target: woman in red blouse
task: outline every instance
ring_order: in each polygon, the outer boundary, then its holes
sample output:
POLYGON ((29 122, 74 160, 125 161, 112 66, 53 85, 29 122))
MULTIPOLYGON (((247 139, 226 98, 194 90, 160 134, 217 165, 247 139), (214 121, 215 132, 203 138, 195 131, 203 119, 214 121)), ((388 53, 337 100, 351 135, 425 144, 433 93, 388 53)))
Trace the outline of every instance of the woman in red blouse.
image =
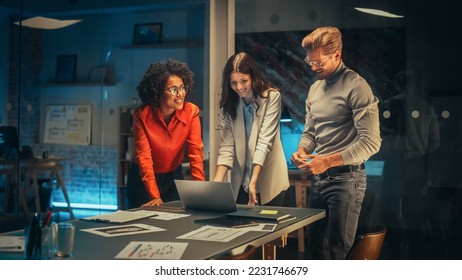
POLYGON ((194 180, 205 180, 203 164, 203 144, 201 134, 201 126, 199 116, 199 108, 195 105, 184 100, 189 96, 194 84, 194 76, 185 63, 173 60, 167 60, 163 63, 155 63, 151 64, 137 87, 138 95, 142 103, 140 107, 136 109, 133 115, 133 129, 135 142, 136 156, 131 164, 127 186, 128 208, 157 206, 169 201, 179 200, 179 196, 173 179, 183 179, 182 166, 186 146, 191 168, 191 173, 194 180))

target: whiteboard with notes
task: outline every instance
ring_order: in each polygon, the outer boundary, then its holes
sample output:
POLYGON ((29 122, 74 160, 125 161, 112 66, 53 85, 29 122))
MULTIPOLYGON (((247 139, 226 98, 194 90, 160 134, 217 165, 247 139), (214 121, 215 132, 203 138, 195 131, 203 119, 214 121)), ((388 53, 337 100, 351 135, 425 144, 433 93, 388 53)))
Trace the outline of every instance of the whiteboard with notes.
POLYGON ((44 139, 44 143, 66 144, 85 145, 90 145, 91 141, 91 105, 45 105, 45 120, 44 139))

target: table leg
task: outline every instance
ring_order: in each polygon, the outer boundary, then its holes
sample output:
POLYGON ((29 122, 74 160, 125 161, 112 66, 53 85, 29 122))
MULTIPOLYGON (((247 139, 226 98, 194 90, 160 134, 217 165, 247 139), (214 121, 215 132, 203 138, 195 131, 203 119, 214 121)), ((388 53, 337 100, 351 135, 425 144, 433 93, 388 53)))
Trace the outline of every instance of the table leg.
MULTIPOLYGON (((296 206, 296 207, 301 208, 306 208, 306 204, 307 194, 306 187, 300 182, 296 182, 295 185, 296 206)), ((303 228, 299 228, 301 229, 297 230, 298 250, 300 252, 304 252, 305 250, 305 229, 303 228)))
POLYGON ((263 260, 276 260, 276 249, 277 247, 284 248, 287 244, 287 234, 286 234, 277 239, 274 240, 268 243, 265 243, 262 247, 262 256, 263 260))
MULTIPOLYGON (((40 193, 39 189, 37 172, 34 170, 31 171, 32 175, 32 183, 34 188, 35 196, 34 200, 35 202, 36 212, 40 213, 41 212, 40 197, 40 193)), ((25 182, 28 184, 29 182, 30 181, 25 182)))
MULTIPOLYGON (((23 209, 24 215, 28 222, 28 224, 31 224, 32 220, 30 212, 28 207, 27 202, 25 198, 24 187, 26 186, 21 186, 23 187, 19 187, 18 192, 19 192, 18 194, 21 205, 23 209)), ((25 185, 25 182, 24 183, 25 185)))
POLYGON ((70 201, 64 181, 62 178, 62 177, 61 173, 59 169, 56 170, 56 175, 58 182, 58 186, 62 188, 61 189, 63 193, 67 204, 67 208, 69 212, 71 220, 74 220, 75 218, 70 202, 70 201))

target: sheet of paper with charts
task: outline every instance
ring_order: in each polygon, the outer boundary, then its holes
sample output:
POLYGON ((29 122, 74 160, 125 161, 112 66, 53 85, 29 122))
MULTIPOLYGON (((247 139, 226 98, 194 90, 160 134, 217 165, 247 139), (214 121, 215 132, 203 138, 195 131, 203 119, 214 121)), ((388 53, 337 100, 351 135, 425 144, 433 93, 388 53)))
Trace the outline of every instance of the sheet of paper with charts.
POLYGON ((144 242, 132 241, 122 250, 119 253, 115 258, 120 259, 150 259, 173 260, 179 260, 183 254, 188 244, 189 243, 175 242, 144 242))

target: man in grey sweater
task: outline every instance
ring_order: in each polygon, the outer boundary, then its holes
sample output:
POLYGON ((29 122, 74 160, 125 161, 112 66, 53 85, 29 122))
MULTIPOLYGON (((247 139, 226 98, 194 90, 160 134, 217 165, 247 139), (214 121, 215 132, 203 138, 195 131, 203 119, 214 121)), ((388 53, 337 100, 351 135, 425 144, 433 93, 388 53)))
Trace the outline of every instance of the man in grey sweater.
POLYGON ((364 162, 372 155, 378 152, 381 144, 379 121, 378 98, 374 96, 370 87, 364 78, 345 66, 342 60, 342 35, 337 27, 320 27, 305 37, 301 43, 307 54, 305 60, 318 79, 310 88, 306 102, 306 123, 297 150, 292 156, 291 160, 299 168, 313 175, 313 184, 309 201, 309 207, 326 209, 327 218, 310 226, 309 252, 314 259, 344 259, 353 244, 366 188, 366 176, 364 162))

